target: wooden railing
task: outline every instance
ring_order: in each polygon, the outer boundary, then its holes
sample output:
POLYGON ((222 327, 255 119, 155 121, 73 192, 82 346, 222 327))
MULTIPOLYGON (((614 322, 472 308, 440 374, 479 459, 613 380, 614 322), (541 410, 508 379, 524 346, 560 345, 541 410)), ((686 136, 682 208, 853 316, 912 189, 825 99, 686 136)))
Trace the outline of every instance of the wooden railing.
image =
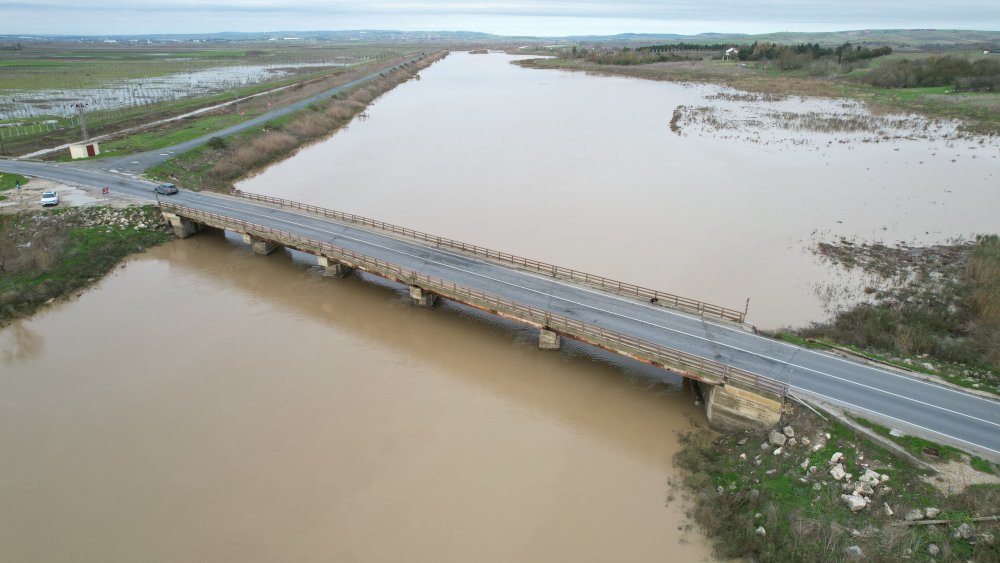
POLYGON ((325 256, 362 270, 403 283, 418 286, 452 300, 530 325, 547 328, 579 340, 669 369, 673 367, 710 383, 736 382, 782 396, 787 393, 787 386, 776 380, 698 356, 649 342, 551 312, 486 293, 437 278, 373 257, 335 246, 329 243, 216 213, 198 210, 160 200, 161 209, 216 227, 253 235, 310 253, 325 256))
POLYGON ((652 289, 506 253, 418 231, 362 216, 269 196, 237 191, 237 196, 251 200, 301 210, 337 220, 356 224, 431 244, 438 248, 446 248, 482 257, 508 265, 566 280, 581 283, 623 296, 634 297, 651 303, 701 315, 712 316, 740 323, 745 321, 745 312, 731 309, 652 289))

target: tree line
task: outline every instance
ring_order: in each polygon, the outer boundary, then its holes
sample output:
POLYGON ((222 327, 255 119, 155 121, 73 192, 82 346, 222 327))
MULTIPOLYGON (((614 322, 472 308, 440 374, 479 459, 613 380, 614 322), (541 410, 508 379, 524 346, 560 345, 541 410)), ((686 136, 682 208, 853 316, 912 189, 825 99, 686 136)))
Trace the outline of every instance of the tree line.
POLYGON ((925 59, 913 60, 905 59, 887 62, 870 72, 865 78, 865 82, 875 86, 889 88, 931 87, 952 85, 956 91, 1000 91, 1000 58, 990 57, 971 62, 965 59, 947 56, 932 56, 925 59))

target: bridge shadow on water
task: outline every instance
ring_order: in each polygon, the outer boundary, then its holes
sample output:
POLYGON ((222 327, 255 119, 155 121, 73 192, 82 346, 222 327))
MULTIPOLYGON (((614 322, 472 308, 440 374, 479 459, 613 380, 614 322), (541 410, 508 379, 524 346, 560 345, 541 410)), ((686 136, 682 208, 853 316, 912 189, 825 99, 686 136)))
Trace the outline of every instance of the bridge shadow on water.
MULTIPOLYGON (((662 463, 663 441, 672 430, 707 426, 703 410, 696 405, 686 378, 565 338, 559 352, 544 352, 537 348, 537 330, 460 304, 441 300, 433 311, 412 306, 406 286, 358 271, 343 279, 323 277, 313 256, 291 250, 279 250, 266 257, 255 255, 239 235, 208 229, 190 238, 170 243, 164 250, 171 264, 273 304, 279 308, 366 341, 373 347, 384 347, 413 360, 437 366, 461 385, 472 386, 527 411, 558 420, 563 425, 662 463)), ((337 349, 323 352, 335 372, 337 349)))

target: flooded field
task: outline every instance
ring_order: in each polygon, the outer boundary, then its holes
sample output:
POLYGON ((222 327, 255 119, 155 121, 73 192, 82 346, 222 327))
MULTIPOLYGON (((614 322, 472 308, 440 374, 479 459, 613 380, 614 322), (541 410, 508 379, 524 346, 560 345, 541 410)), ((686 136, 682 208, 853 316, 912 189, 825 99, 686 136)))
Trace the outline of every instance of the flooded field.
POLYGON ((333 281, 286 252, 258 258, 237 238, 206 232, 136 257, 83 295, 0 331, 0 561, 625 561, 705 560, 710 553, 704 539, 685 519, 683 505, 668 483, 676 474, 670 460, 677 447, 677 433, 704 419, 681 381, 571 344, 558 354, 538 351, 534 332, 447 304, 432 311, 412 307, 401 289, 356 277, 333 281))
POLYGON ((823 263, 811 252, 816 243, 844 238, 921 244, 996 230, 995 209, 1000 209, 1000 140, 966 137, 951 123, 934 123, 910 116, 873 116, 851 101, 753 96, 714 86, 688 85, 525 69, 509 64, 510 56, 455 53, 422 73, 422 79, 396 88, 367 110, 368 119, 245 182, 239 188, 362 214, 424 231, 740 309, 750 300, 748 320, 762 327, 798 326, 826 318, 830 308, 862 297, 844 286, 861 286, 823 263))

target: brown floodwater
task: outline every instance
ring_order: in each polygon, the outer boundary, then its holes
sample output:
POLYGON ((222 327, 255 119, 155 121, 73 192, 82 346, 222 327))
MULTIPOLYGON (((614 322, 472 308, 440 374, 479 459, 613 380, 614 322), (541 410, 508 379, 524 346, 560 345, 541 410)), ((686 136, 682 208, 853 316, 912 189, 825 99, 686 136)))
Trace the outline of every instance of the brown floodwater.
POLYGON ((839 100, 762 98, 719 87, 526 69, 509 64, 513 56, 453 54, 421 72, 421 80, 404 84, 382 97, 367 112, 367 119, 240 184, 239 188, 352 212, 440 235, 651 287, 741 310, 750 297, 748 321, 762 327, 799 326, 825 318, 830 307, 862 297, 866 282, 848 277, 820 262, 810 251, 818 241, 855 240, 936 244, 997 229, 996 212, 1000 207, 1000 139, 961 135, 953 123, 934 123, 912 116, 874 116, 856 103, 839 100), (677 133, 670 126, 675 111, 682 105, 677 133), (841 296, 830 289, 856 289, 841 296))
POLYGON ((355 275, 344 280, 324 278, 304 255, 281 252, 258 258, 235 237, 206 232, 136 256, 83 294, 0 331, 0 561, 632 561, 707 560, 711 555, 705 539, 684 517, 684 506, 668 482, 677 476, 670 459, 678 447, 677 432, 703 423, 703 414, 681 381, 572 343, 555 353, 537 351, 535 332, 448 303, 432 311, 410 306, 402 288, 355 275))

